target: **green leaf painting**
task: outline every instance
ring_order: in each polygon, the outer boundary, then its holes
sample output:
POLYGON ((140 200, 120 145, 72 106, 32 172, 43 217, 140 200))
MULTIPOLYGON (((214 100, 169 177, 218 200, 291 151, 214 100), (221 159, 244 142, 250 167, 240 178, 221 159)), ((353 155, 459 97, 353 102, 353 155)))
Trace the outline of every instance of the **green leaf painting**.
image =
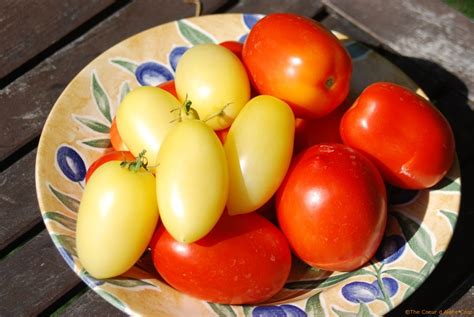
POLYGON ((352 272, 343 273, 339 275, 329 277, 324 280, 314 280, 300 281, 290 282, 285 285, 285 288, 290 289, 306 289, 323 288, 331 286, 336 284, 348 278, 353 276, 364 275, 368 274, 373 275, 371 271, 364 269, 360 269, 352 272))
MULTIPOLYGON (((357 313, 346 312, 338 309, 337 310, 334 306, 332 309, 336 314, 337 316, 342 317, 369 317, 373 316, 370 311, 368 307, 365 303, 361 302, 359 305, 359 309, 357 313)), ((316 316, 321 316, 319 315, 313 315, 316 316)))
POLYGON ((59 213, 55 212, 47 212, 43 214, 43 218, 46 222, 46 220, 53 221, 60 224, 64 227, 72 231, 76 231, 76 220, 59 213))
POLYGON ((321 303, 320 297, 321 293, 319 293, 310 297, 306 303, 305 310, 308 314, 310 316, 323 316, 325 315, 324 310, 321 303))
POLYGON ((390 275, 399 281, 402 282, 412 288, 415 289, 422 283, 425 277, 421 274, 418 272, 413 271, 404 269, 391 269, 383 271, 385 274, 389 274, 390 275))
POLYGON ((120 310, 125 311, 126 307, 124 303, 119 299, 110 293, 102 289, 95 289, 95 292, 105 299, 114 306, 120 310))
POLYGON ((98 148, 110 148, 111 146, 110 139, 106 138, 108 139, 98 139, 92 140, 82 141, 82 143, 91 147, 98 148))
POLYGON ((461 189, 461 185, 453 180, 447 177, 444 177, 443 179, 430 189, 432 189, 432 190, 451 191, 459 192, 461 189))
POLYGON ((337 309, 334 306, 332 309, 337 316, 342 317, 357 317, 357 313, 353 313, 347 312, 337 309))
POLYGON ((446 218, 449 222, 451 226, 451 229, 454 230, 457 220, 457 214, 455 214, 455 213, 443 210, 440 210, 440 213, 446 217, 446 218))
POLYGON ((66 235, 56 234, 51 234, 52 239, 58 244, 64 248, 68 253, 76 257, 77 257, 76 247, 76 243, 74 238, 66 235))
POLYGON ((125 82, 127 81, 123 82, 120 88, 120 92, 119 101, 122 102, 122 101, 127 94, 131 91, 131 89, 128 83, 129 82, 125 82))
POLYGON ((429 234, 423 226, 399 212, 394 212, 393 215, 398 221, 405 237, 410 247, 419 257, 428 262, 432 263, 434 259, 433 259, 431 238, 429 234))
POLYGON ((56 189, 50 184, 48 186, 49 189, 58 200, 67 208, 71 211, 77 213, 77 212, 79 208, 79 200, 73 197, 60 192, 56 189))
POLYGON ((194 45, 204 43, 215 43, 216 41, 209 36, 205 34, 196 27, 190 23, 188 22, 184 22, 183 20, 179 20, 178 22, 177 20, 178 29, 181 35, 192 44, 194 45))
POLYGON ((126 60, 120 59, 112 59, 110 62, 121 67, 123 69, 129 72, 134 75, 135 75, 135 72, 138 67, 138 64, 134 62, 126 60))
POLYGON ((96 104, 100 111, 107 120, 111 123, 112 121, 110 109, 110 102, 108 97, 105 91, 99 82, 99 81, 95 73, 93 73, 92 76, 92 90, 94 99, 96 104))
POLYGON ((99 133, 108 134, 110 130, 109 126, 89 118, 81 117, 76 116, 75 119, 85 126, 94 131, 99 133))
POLYGON ((125 277, 127 278, 111 278, 103 280, 105 282, 118 286, 126 288, 132 288, 141 286, 145 286, 156 287, 155 285, 147 282, 143 280, 141 280, 129 277, 125 277))
POLYGON ((236 313, 235 312, 230 305, 217 304, 215 303, 208 302, 209 305, 214 312, 220 317, 237 317, 236 313))
POLYGON ((360 303, 359 310, 356 316, 359 317, 367 317, 372 316, 368 307, 364 302, 360 303))
POLYGON ((243 305, 242 307, 244 314, 245 317, 252 317, 252 312, 253 306, 251 306, 243 305))
POLYGON ((438 263, 444 255, 445 252, 443 251, 441 251, 437 253, 434 258, 436 263, 438 263))

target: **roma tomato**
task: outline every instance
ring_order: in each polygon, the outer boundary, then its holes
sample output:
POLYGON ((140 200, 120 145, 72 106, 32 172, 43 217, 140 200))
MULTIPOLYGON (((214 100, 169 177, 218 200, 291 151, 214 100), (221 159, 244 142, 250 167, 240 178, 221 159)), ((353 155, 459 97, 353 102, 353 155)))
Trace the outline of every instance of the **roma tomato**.
POLYGON ((340 134, 340 122, 345 112, 349 108, 350 104, 349 102, 345 102, 333 111, 324 117, 312 119, 304 119, 298 118, 296 119, 295 142, 295 154, 313 145, 321 143, 343 143, 340 134))
POLYGON ((287 171, 292 157, 294 138, 295 121, 293 113, 289 106, 284 102, 275 97, 262 95, 251 99, 245 106, 231 127, 226 137, 224 147, 229 166, 229 195, 227 203, 227 209, 231 215, 253 212, 267 202, 277 190, 287 171))
POLYGON ((226 129, 215 131, 218 137, 222 144, 226 143, 225 142, 225 140, 229 131, 229 128, 226 128, 226 129))
POLYGON ((269 15, 258 21, 251 30, 244 44, 242 54, 244 62, 259 93, 272 95, 285 101, 292 107, 297 117, 312 118, 324 116, 341 104, 348 94, 352 68, 350 57, 345 49, 335 36, 316 21, 298 15, 278 13, 269 15))
POLYGON ((128 150, 127 146, 123 142, 118 131, 118 130, 116 122, 116 117, 113 118, 110 130, 110 139, 112 146, 115 151, 128 151, 128 150))
POLYGON ((99 167, 90 179, 85 189, 80 204, 77 221, 76 238, 77 252, 81 263, 88 272, 96 278, 108 278, 122 274, 132 267, 145 250, 152 236, 159 217, 156 201, 155 180, 152 174, 142 169, 134 172, 120 166, 121 162, 115 161, 110 161, 99 167))
POLYGON ((98 160, 94 161, 88 169, 85 178, 86 183, 97 168, 107 162, 112 161, 131 161, 135 160, 135 158, 130 152, 126 151, 114 151, 105 154, 97 159, 98 160))
POLYGON ((191 243, 205 236, 216 224, 224 209, 228 193, 229 182, 226 157, 221 143, 214 131, 202 121, 190 119, 180 122, 170 130, 159 152, 156 182, 158 204, 163 224, 174 238, 180 242, 191 243))
POLYGON ((428 101, 409 90, 396 84, 380 82, 371 85, 364 90, 342 119, 340 129, 342 138, 345 143, 366 153, 377 166, 386 180, 396 186, 408 189, 421 189, 430 187, 439 182, 449 169, 453 162, 455 149, 453 133, 448 122, 440 112, 428 101))
POLYGON ((176 71, 175 85, 180 100, 184 101, 186 98, 192 102, 192 106, 196 109, 201 119, 215 130, 225 129, 229 126, 250 97, 250 86, 246 70, 236 55, 231 52, 227 49, 221 46, 213 44, 201 44, 193 47, 186 51, 179 62, 176 71))
POLYGON ((173 95, 174 97, 178 98, 177 95, 175 84, 174 80, 170 80, 170 81, 165 82, 157 86, 160 88, 167 91, 173 95))
POLYGON ((213 302, 229 304, 249 304, 264 301, 278 292, 283 286, 288 277, 291 265, 291 254, 285 237, 275 226, 258 214, 252 214, 229 216, 224 214, 212 231, 202 239, 192 244, 183 244, 173 239, 163 226, 159 228, 152 250, 153 262, 160 275, 171 285, 178 290, 204 300, 213 302))
POLYGON ((181 106, 177 99, 168 92, 160 88, 148 86, 144 86, 133 90, 125 96, 118 109, 116 117, 118 130, 120 135, 132 154, 136 156, 144 150, 146 150, 146 157, 148 158, 150 166, 155 166, 158 152, 162 142, 171 127, 175 124, 177 117, 177 112, 172 110, 180 108, 181 106))
POLYGON ((374 255, 382 239, 387 219, 387 199, 383 180, 375 166, 360 153, 342 144, 324 144, 313 146, 302 152, 296 158, 277 194, 277 216, 280 226, 296 255, 309 265, 326 270, 341 271, 351 271, 363 265, 374 255))

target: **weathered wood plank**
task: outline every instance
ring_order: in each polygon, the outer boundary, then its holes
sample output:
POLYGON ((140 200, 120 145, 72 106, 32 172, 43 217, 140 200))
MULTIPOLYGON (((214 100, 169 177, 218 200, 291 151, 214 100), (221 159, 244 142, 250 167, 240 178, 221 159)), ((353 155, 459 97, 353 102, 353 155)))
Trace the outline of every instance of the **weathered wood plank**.
MULTIPOLYGON (((22 76, 0 91, 0 107, 4 112, 0 119, 2 130, 0 134, 0 161, 2 161, 20 147, 36 137, 40 133, 50 109, 61 92, 70 80, 85 66, 99 54, 113 45, 136 33, 165 22, 194 15, 194 7, 181 1, 171 0, 141 0, 128 5, 96 27, 45 60, 36 67, 22 76)), ((213 13, 228 1, 225 0, 203 0, 204 14, 213 13)))
POLYGON ((447 6, 440 1, 425 0, 417 1, 404 1, 362 0, 356 1, 334 0, 322 0, 325 4, 337 13, 400 54, 414 58, 422 58, 443 66, 446 70, 455 74, 465 83, 468 89, 462 93, 468 93, 469 100, 474 101, 474 52, 472 48, 474 41, 474 21, 447 6))
POLYGON ((0 173, 0 252, 13 241, 32 228, 41 221, 41 216, 38 207, 38 203, 35 192, 35 164, 36 150, 31 152, 15 164, 6 170, 0 173))
POLYGON ((5 76, 24 63, 56 42, 67 34, 114 2, 114 0, 92 0, 88 1, 66 0, 61 1, 51 0, 39 1, 17 0, 6 0, 2 2, 2 9, 0 12, 0 19, 1 23, 0 32, 0 50, 2 57, 0 60, 0 78, 5 76))
POLYGON ((313 17, 323 9, 323 6, 321 0, 308 0, 294 1, 278 0, 266 1, 244 0, 240 0, 239 3, 230 9, 229 12, 250 13, 259 13, 266 14, 278 12, 284 12, 300 14, 309 17, 313 17))
POLYGON ((103 299, 96 293, 93 290, 89 289, 80 297, 74 301, 70 304, 58 310, 58 314, 62 317, 71 317, 78 316, 76 317, 89 316, 101 316, 105 317, 112 316, 128 316, 121 311, 120 311, 110 304, 103 299))
POLYGON ((57 300, 65 293, 70 290, 80 282, 79 278, 75 274, 67 265, 55 247, 47 231, 43 230, 40 234, 35 237, 0 261, 0 275, 2 278, 2 287, 0 287, 0 316, 34 316, 41 312, 57 300))

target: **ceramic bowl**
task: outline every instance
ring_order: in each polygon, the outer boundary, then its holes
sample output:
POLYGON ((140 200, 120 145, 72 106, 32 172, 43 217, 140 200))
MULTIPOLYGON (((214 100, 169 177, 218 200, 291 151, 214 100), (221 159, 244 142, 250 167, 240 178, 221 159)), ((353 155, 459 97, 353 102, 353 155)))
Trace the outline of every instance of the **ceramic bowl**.
MULTIPOLYGON (((175 21, 144 31, 112 47, 90 63, 71 81, 55 104, 44 127, 39 146, 36 165, 37 193, 44 222, 58 250, 71 268, 88 286, 113 305, 128 314, 163 316, 331 316, 380 315, 385 314, 412 294, 433 270, 445 252, 454 230, 460 203, 460 184, 457 163, 442 181, 431 190, 413 191, 391 189, 388 223, 383 241, 375 257, 361 269, 347 273, 320 271, 295 260, 285 288, 268 301, 255 306, 236 306, 209 303, 178 292, 164 282, 155 271, 147 254, 130 270, 119 277, 101 280, 96 279, 87 274, 77 257, 75 246, 75 229, 77 212, 84 186, 84 179, 87 167, 105 152, 110 150, 109 129, 118 105, 125 94, 133 88, 143 85, 155 85, 173 78, 178 60, 185 51, 194 44, 206 42, 218 43, 227 40, 243 41, 250 29, 262 15, 223 14, 206 16, 175 21)), ((353 99, 370 83, 382 80, 402 84, 424 95, 414 82, 388 61, 362 44, 335 33, 349 51, 353 61, 354 71, 350 94, 353 99)))

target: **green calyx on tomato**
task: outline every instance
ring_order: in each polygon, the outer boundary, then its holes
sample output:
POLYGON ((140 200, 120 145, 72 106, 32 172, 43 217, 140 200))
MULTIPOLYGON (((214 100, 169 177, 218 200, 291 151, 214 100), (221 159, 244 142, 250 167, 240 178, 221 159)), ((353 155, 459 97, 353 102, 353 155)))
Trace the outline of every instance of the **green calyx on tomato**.
POLYGON ((193 106, 199 114, 200 118, 209 118, 205 123, 215 130, 220 130, 229 127, 240 111, 250 98, 250 85, 247 73, 244 66, 237 56, 228 49, 219 45, 206 43, 196 45, 186 51, 181 58, 176 68, 175 85, 178 98, 182 101, 186 98, 193 100, 193 106), (223 106, 228 104, 223 115, 213 115, 220 112, 223 106))
POLYGON ((128 170, 136 173, 137 172, 142 168, 148 171, 148 160, 145 156, 146 150, 141 151, 138 156, 135 160, 131 161, 127 161, 127 160, 121 162, 120 165, 123 168, 127 168, 128 170))
POLYGON ((173 122, 177 121, 180 122, 184 120, 200 120, 200 119, 199 115, 195 109, 191 107, 192 105, 192 101, 188 99, 187 95, 186 98, 183 102, 182 106, 180 107, 175 108, 170 111, 171 113, 177 111, 178 111, 178 117, 171 122, 173 122))

